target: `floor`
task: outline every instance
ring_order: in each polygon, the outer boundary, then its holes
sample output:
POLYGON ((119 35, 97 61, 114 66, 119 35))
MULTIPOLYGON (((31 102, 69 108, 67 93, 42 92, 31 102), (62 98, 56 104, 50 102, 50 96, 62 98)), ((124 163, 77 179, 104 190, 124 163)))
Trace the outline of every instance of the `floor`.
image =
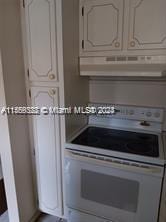
POLYGON ((67 222, 63 220, 61 220, 59 218, 51 216, 45 215, 44 214, 35 222, 67 222))
POLYGON ((2 215, 0 217, 0 222, 9 222, 8 215, 7 211, 2 215))
MULTIPOLYGON (((44 214, 35 222, 67 222, 63 220, 61 220, 59 218, 51 216, 45 215, 44 214)), ((0 217, 0 222, 9 222, 8 215, 8 213, 6 212, 1 216, 0 217)))

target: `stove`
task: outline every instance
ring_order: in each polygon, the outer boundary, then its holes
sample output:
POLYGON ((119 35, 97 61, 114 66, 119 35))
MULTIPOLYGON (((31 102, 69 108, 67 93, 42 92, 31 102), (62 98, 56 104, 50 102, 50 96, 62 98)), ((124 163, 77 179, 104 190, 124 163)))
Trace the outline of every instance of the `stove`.
POLYGON ((128 153, 141 155, 144 156, 155 157, 159 157, 159 146, 158 137, 157 135, 140 133, 136 132, 132 132, 120 130, 111 129, 99 127, 89 127, 78 136, 71 142, 74 144, 82 145, 92 147, 96 147, 99 149, 111 150, 128 153))
MULTIPOLYGON (((153 164, 161 165, 165 165, 165 160, 163 143, 162 128, 164 116, 164 110, 160 108, 154 108, 142 107, 130 106, 114 105, 115 109, 117 112, 113 115, 90 115, 88 119, 88 125, 71 138, 66 144, 67 148, 90 153, 95 153, 100 155, 111 156, 116 158, 127 159, 132 161, 136 161, 153 164)), ((89 106, 94 108, 97 110, 102 107, 108 107, 112 105, 106 104, 90 104, 89 106)))
MULTIPOLYGON (((136 222, 145 221, 158 222, 159 209, 164 171, 164 167, 166 163, 164 153, 164 137, 162 129, 164 113, 163 109, 142 107, 115 105, 115 110, 118 111, 115 115, 90 115, 88 119, 88 124, 76 134, 66 143, 65 158, 65 166, 64 166, 66 186, 66 204, 68 209, 69 221, 75 222, 82 221, 92 221, 96 222, 101 221, 136 222)), ((105 104, 90 104, 97 109, 108 106, 105 104)))

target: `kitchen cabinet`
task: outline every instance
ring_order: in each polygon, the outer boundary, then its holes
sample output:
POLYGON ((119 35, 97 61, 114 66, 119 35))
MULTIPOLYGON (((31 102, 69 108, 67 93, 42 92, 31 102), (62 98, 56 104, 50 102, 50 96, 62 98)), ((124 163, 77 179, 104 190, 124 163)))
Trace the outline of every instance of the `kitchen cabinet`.
POLYGON ((122 35, 123 13, 123 1, 121 0, 83 0, 85 1, 81 1, 81 7, 83 20, 82 23, 83 26, 82 47, 84 51, 97 51, 95 52, 101 51, 110 50, 108 51, 117 50, 121 50, 122 46, 122 35))
MULTIPOLYGON (((61 188, 61 176, 60 147, 60 131, 59 129, 60 125, 59 120, 59 116, 50 114, 46 115, 42 114, 33 116, 34 139, 35 151, 36 162, 37 176, 38 188, 39 208, 44 212, 57 216, 62 214, 61 198, 62 193, 61 188)), ((31 95, 32 105, 39 108, 46 107, 58 107, 59 103, 58 90, 57 88, 49 87, 31 87, 31 95)))
POLYGON ((26 34, 27 40, 28 51, 29 75, 31 81, 58 81, 57 61, 57 57, 56 34, 56 27, 55 8, 56 8, 54 0, 26 0, 25 3, 26 25, 27 29, 26 28, 27 36, 26 34))
MULTIPOLYGON (((28 100, 29 105, 40 108, 45 107, 57 107, 63 104, 63 72, 61 72, 61 76, 58 78, 58 72, 60 72, 61 65, 58 61, 62 55, 62 42, 60 37, 61 29, 61 1, 57 0, 24 0, 23 10, 25 23, 24 35, 25 34, 25 64, 26 64, 25 71, 28 70, 27 84, 29 93, 28 100), (57 35, 58 28, 59 30, 57 35)), ((62 124, 60 116, 56 115, 45 115, 41 113, 40 115, 33 115, 30 121, 30 128, 32 131, 32 149, 35 155, 34 162, 36 171, 38 196, 38 206, 41 211, 48 214, 61 217, 63 214, 62 204, 63 198, 61 180, 62 182, 62 174, 61 169, 62 165, 61 154, 61 132, 62 124)))
POLYGON ((129 17, 130 15, 129 24, 128 49, 129 50, 143 50, 148 49, 152 50, 159 49, 166 49, 166 29, 165 25, 166 21, 166 12, 165 14, 166 6, 166 1, 164 0, 130 0, 129 3, 129 17))
MULTIPOLYGON (((24 49, 25 73, 27 89, 27 98, 29 106, 48 107, 54 107, 83 106, 87 105, 89 96, 88 91, 88 79, 84 80, 79 77, 78 61, 79 51, 79 0, 64 1, 60 0, 24 0, 22 10, 22 22, 24 49), (73 88, 73 84, 78 87, 73 88)), ((74 115, 68 115, 66 119, 64 115, 44 115, 33 115, 29 117, 29 126, 31 138, 32 156, 32 160, 35 171, 35 180, 37 176, 38 198, 38 206, 42 212, 59 217, 66 217, 63 167, 64 155, 64 145, 67 138, 84 126, 87 122, 87 117, 78 117, 74 115)))
POLYGON ((96 56, 129 55, 145 55, 149 56, 154 55, 162 55, 166 53, 166 29, 165 25, 166 21, 166 1, 164 0, 92 0, 80 0, 80 57, 96 56))

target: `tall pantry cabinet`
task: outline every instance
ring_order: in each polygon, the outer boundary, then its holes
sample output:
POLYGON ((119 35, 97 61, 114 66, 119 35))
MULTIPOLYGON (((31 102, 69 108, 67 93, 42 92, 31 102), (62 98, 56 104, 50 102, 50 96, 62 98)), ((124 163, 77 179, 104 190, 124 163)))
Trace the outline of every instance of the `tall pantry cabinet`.
MULTIPOLYGON (((47 0, 25 0, 23 6, 25 11, 26 43, 27 65, 27 73, 29 81, 29 91, 30 103, 32 106, 40 108, 45 107, 56 107, 64 105, 63 98, 63 72, 62 61, 61 23, 61 1, 47 0)), ((57 115, 35 115, 32 117, 33 127, 34 150, 37 176, 38 198, 40 210, 51 215, 62 216, 62 187, 61 183, 62 179, 61 158, 61 137, 60 126, 64 120, 57 115)))
MULTIPOLYGON (((87 104, 89 96, 88 91, 88 80, 79 76, 78 60, 79 52, 79 0, 24 0, 22 7, 22 20, 24 47, 25 68, 27 83, 27 95, 29 105, 37 107, 54 107, 83 106, 87 104)), ((34 166, 37 176, 37 185, 39 209, 43 212, 60 217, 64 217, 65 208, 63 175, 64 147, 65 139, 70 135, 82 127, 87 123, 87 117, 77 117, 73 115, 66 117, 63 115, 45 115, 41 114, 30 117, 30 126, 33 158, 35 163, 34 166)))

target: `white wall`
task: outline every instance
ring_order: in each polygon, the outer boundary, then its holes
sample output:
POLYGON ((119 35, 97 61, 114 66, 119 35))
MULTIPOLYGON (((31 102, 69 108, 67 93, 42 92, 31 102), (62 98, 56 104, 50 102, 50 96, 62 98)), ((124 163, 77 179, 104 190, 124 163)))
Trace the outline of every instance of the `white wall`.
MULTIPOLYGON (((4 77, 4 81, 6 100, 7 106, 18 106, 26 105, 26 93, 25 89, 24 68, 22 48, 21 30, 20 7, 20 0, 0 0, 0 46, 2 54, 2 60, 4 77)), ((17 200, 19 211, 20 222, 28 222, 36 211, 36 201, 34 197, 34 190, 32 174, 31 158, 30 153, 30 148, 27 116, 18 116, 8 116, 9 133, 11 146, 12 158, 13 165, 14 169, 14 177, 17 196, 17 200)), ((12 186, 10 183, 8 186, 12 186)))
MULTIPOLYGON (((106 79, 108 80, 90 80, 90 102, 101 103, 111 103, 128 105, 147 106, 158 107, 162 107, 166 109, 166 81, 133 81, 113 81, 106 79)), ((166 120, 165 122, 165 130, 166 128, 166 120)))
MULTIPOLYGON (((0 151, 1 161, 3 168, 3 175, 5 186, 7 201, 9 216, 10 221, 14 220, 16 222, 20 222, 19 219, 19 214, 17 200, 15 182, 13 165, 12 156, 11 145, 10 141, 9 130, 8 119, 6 115, 0 115, 0 136, 1 142, 0 151)), ((6 106, 6 102, 4 88, 3 74, 1 60, 1 54, 0 57, 0 104, 0 108, 6 106)))
POLYGON ((3 177, 2 168, 1 162, 1 158, 0 160, 0 181, 3 177))
MULTIPOLYGON (((78 58, 79 54, 79 0, 63 0, 63 37, 63 41, 64 71, 64 78, 65 100, 65 107, 72 106, 85 106, 88 104, 89 96, 89 85, 87 77, 80 77, 79 70, 78 58)), ((71 115, 67 115, 69 116, 65 116, 66 122, 66 136, 69 137, 78 130, 86 124, 87 124, 87 116, 71 115)))

